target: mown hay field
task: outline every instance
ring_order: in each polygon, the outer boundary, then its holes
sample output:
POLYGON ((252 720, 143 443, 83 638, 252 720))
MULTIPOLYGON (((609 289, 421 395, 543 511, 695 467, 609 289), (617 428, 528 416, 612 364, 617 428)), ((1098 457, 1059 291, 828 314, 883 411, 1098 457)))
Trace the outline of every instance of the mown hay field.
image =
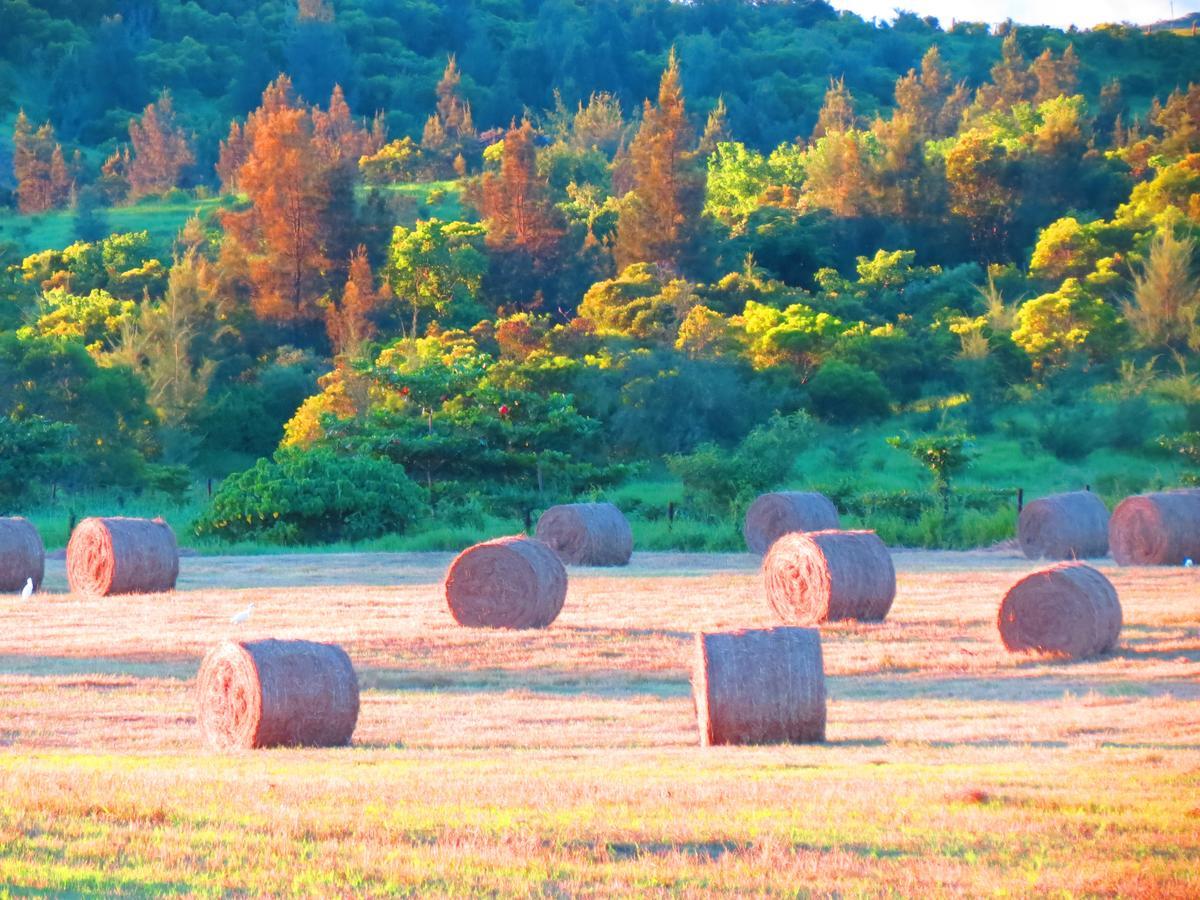
POLYGON ((834 623, 822 629, 829 696, 827 744, 766 748, 699 748, 689 683, 694 630, 774 625, 753 556, 638 554, 626 570, 573 569, 566 605, 550 629, 496 633, 456 627, 439 593, 450 553, 184 558, 176 594, 91 599, 67 596, 62 562, 47 562, 46 592, 25 603, 6 595, 0 605, 0 886, 14 893, 298 894, 700 895, 1057 894, 1185 897, 1200 894, 1200 569, 1100 567, 1118 589, 1126 622, 1114 654, 1070 664, 1006 653, 999 640, 995 615, 1006 588, 1038 566, 1012 553, 896 553, 896 601, 884 624, 834 623), (194 679, 205 650, 228 637, 333 640, 349 651, 360 676, 363 705, 352 748, 214 754, 203 745, 195 718, 194 679), (252 602, 255 612, 243 626, 229 618, 252 602))

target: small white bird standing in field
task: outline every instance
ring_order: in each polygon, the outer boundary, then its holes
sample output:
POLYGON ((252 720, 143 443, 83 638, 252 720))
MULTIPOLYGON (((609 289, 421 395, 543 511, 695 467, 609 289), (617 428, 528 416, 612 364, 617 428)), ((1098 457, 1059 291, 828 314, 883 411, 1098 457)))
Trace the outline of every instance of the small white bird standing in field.
POLYGON ((246 622, 252 614, 254 609, 254 604, 252 603, 247 606, 247 608, 235 614, 231 619, 231 623, 237 625, 246 622))
POLYGON ((24 601, 30 598, 34 591, 33 579, 29 576, 21 592, 21 600, 24 601))

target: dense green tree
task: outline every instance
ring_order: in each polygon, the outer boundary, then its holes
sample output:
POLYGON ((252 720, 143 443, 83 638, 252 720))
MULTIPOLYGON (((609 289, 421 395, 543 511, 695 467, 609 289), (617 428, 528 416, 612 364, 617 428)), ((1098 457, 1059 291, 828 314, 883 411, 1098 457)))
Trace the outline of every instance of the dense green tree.
POLYGON ((479 247, 486 230, 483 226, 464 222, 442 222, 436 218, 417 223, 412 229, 397 225, 392 239, 386 277, 397 302, 410 308, 412 315, 408 337, 417 337, 421 311, 427 311, 443 317, 455 306, 474 299, 486 268, 486 260, 479 247))
POLYGON ((44 421, 70 424, 76 437, 62 469, 50 474, 63 484, 84 487, 143 486, 149 476, 148 459, 156 451, 153 440, 154 413, 147 404, 143 385, 126 366, 99 366, 81 343, 66 338, 8 333, 0 333, 0 416, 29 420, 38 417, 44 421))
POLYGON ((10 515, 22 511, 25 505, 35 497, 39 486, 52 480, 69 467, 74 433, 74 429, 65 423, 48 421, 40 417, 18 418, 5 415, 0 417, 0 515, 10 515))

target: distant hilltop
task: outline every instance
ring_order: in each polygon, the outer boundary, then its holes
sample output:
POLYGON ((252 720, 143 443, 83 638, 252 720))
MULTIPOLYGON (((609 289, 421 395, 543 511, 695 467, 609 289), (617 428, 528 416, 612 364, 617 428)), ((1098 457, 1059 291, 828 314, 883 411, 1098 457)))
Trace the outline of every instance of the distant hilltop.
POLYGON ((1174 31, 1194 29, 1200 31, 1200 10, 1172 19, 1159 21, 1146 26, 1149 31, 1174 31))

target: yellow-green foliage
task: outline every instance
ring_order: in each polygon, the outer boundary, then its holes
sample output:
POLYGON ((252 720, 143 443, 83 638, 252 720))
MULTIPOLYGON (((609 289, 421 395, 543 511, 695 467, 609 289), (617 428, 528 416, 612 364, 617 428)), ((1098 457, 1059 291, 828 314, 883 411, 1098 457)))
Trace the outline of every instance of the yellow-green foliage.
POLYGON ((817 363, 821 352, 829 348, 842 330, 843 323, 829 313, 817 312, 803 304, 793 304, 782 310, 749 301, 743 314, 733 320, 744 331, 749 357, 754 366, 761 368, 781 364, 794 364, 803 371, 812 369, 817 363))
POLYGON ((1112 351, 1120 333, 1116 311, 1101 298, 1091 293, 1075 278, 1067 278, 1059 290, 1041 295, 1022 304, 1017 314, 1017 327, 1011 339, 1040 364, 1056 362, 1072 351, 1081 350, 1099 356, 1112 351))
POLYGON ((21 331, 49 336, 80 339, 93 353, 99 351, 105 343, 115 341, 126 324, 132 322, 136 316, 137 306, 133 301, 116 299, 105 290, 95 289, 86 295, 76 295, 57 287, 43 293, 42 312, 33 328, 21 331))
POLYGON ((666 281, 656 266, 649 263, 636 263, 627 267, 618 277, 597 283, 586 292, 579 306, 579 315, 593 322, 599 333, 673 343, 680 323, 697 301, 686 282, 679 280, 666 281))

